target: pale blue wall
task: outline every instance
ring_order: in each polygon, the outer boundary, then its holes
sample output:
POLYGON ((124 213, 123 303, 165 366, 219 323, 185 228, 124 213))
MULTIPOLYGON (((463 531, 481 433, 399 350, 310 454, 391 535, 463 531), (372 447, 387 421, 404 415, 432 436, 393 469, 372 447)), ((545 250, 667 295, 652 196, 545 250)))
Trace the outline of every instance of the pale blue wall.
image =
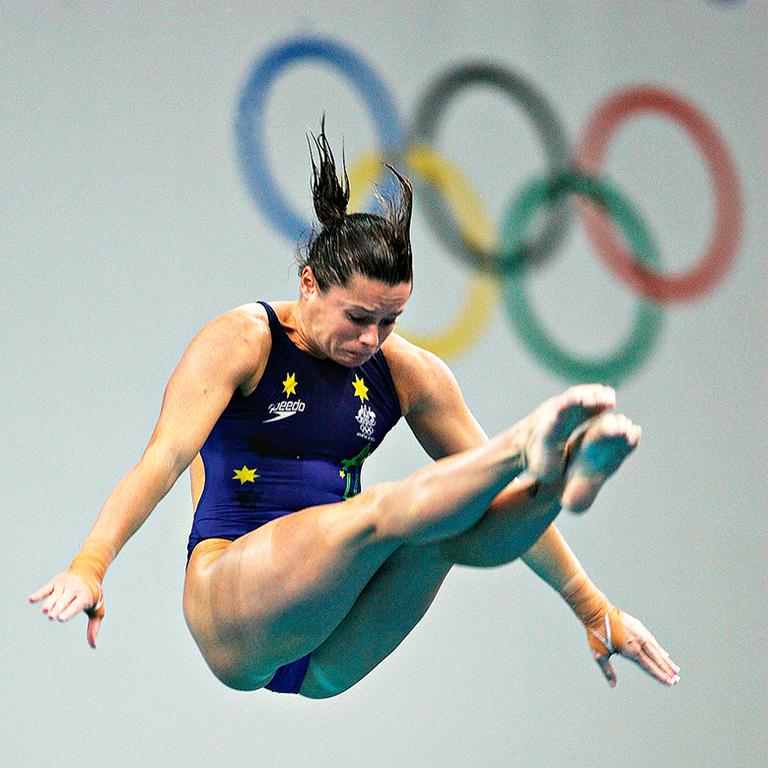
MULTIPOLYGON (((754 767, 765 760, 764 675, 766 350, 766 6, 763 0, 459 3, 228 3, 226 9, 185 4, 53 2, 6 3, 1 7, 2 327, 5 527, 0 550, 3 573, 2 763, 11 766, 333 766, 586 766, 600 764, 670 768, 754 767), (643 445, 584 519, 563 519, 561 528, 595 579, 614 600, 645 620, 683 668, 683 684, 665 691, 619 660, 620 687, 610 693, 586 652, 581 630, 558 600, 519 565, 487 572, 456 570, 423 625, 376 672, 348 694, 328 702, 229 691, 210 676, 185 628, 180 607, 185 542, 192 516, 184 478, 121 555, 107 577, 108 614, 96 653, 86 647, 84 621, 49 627, 24 597, 71 559, 108 491, 140 455, 156 418, 165 381, 191 336, 210 318, 246 300, 293 297, 292 243, 268 222, 247 191, 235 151, 234 119, 250 69, 269 49, 298 34, 332 39, 360 54, 384 81, 407 125, 425 88, 445 69, 470 59, 490 60, 525 77, 547 98, 575 144, 596 105, 623 87, 654 82, 699 106, 723 138, 737 170, 745 216, 735 262, 725 278, 698 300, 665 307, 663 330, 646 363, 618 389, 621 408, 645 428, 643 445)), ((711 236, 714 206, 707 166, 685 131, 659 115, 625 122, 614 137, 606 170, 654 234, 667 272, 688 271, 711 236)), ((602 265, 580 225, 574 223, 548 265, 527 279, 534 307, 554 339, 581 355, 603 355, 627 337, 638 297, 602 265)), ((263 134, 286 196, 306 215, 310 209, 305 133, 326 111, 329 135, 352 163, 376 145, 376 134, 359 94, 332 70, 304 61, 277 80, 263 134)), ((513 193, 545 168, 539 139, 519 107, 490 91, 468 91, 448 109, 436 146, 470 181, 497 222, 513 193)), ((499 305, 477 343, 451 363, 474 412, 493 433, 566 384, 527 351, 499 305)), ((474 273, 434 236, 417 198, 413 226, 417 286, 403 324, 427 332, 450 322, 474 273)), ((367 483, 401 477, 427 460, 403 426, 367 467, 367 483)))

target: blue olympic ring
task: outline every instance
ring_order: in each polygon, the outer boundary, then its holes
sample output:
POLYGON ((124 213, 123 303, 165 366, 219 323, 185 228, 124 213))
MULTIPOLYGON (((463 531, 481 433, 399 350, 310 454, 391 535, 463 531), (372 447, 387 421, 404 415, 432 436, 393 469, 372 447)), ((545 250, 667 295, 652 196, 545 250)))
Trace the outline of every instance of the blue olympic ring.
POLYGON ((405 132, 399 113, 383 82, 364 60, 349 50, 333 42, 311 38, 295 38, 271 50, 253 71, 244 88, 238 107, 236 123, 236 139, 238 155, 248 188, 272 224, 296 241, 311 229, 311 223, 295 212, 280 191, 266 160, 266 151, 263 141, 264 132, 263 117, 270 88, 283 69, 305 58, 315 58, 330 64, 357 86, 370 111, 384 154, 396 153, 404 143, 405 132))

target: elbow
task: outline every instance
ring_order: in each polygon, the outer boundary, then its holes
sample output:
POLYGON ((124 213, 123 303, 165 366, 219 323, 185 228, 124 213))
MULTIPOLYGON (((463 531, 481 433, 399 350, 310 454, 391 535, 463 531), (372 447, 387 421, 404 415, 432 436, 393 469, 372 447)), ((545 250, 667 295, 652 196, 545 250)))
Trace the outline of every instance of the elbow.
POLYGON ((163 495, 171 489, 179 477, 189 465, 193 457, 189 457, 177 450, 171 445, 158 441, 151 441, 141 458, 139 466, 154 476, 162 489, 163 495))

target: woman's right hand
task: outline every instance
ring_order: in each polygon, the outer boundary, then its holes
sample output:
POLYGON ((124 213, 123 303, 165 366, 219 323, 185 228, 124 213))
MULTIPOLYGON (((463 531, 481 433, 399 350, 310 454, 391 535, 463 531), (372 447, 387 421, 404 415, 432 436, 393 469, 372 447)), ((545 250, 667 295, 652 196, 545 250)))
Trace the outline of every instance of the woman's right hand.
POLYGON ((96 639, 104 616, 103 594, 95 601, 90 589, 85 580, 78 574, 71 571, 64 571, 56 576, 35 592, 29 596, 29 603, 35 603, 46 598, 42 608, 43 614, 48 616, 49 620, 67 621, 73 617, 82 610, 88 615, 87 640, 90 646, 95 648, 96 639))

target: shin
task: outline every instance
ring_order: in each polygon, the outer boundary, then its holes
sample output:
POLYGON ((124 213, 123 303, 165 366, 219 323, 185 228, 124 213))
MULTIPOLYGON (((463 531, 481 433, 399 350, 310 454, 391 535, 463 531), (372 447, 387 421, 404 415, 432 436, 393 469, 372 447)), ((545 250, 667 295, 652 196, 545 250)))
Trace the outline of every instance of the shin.
POLYGON ((560 512, 560 486, 545 486, 527 477, 514 481, 494 499, 483 516, 474 526, 457 536, 441 542, 440 547, 444 557, 452 563, 476 567, 496 567, 513 561, 528 551, 549 527, 560 512))

